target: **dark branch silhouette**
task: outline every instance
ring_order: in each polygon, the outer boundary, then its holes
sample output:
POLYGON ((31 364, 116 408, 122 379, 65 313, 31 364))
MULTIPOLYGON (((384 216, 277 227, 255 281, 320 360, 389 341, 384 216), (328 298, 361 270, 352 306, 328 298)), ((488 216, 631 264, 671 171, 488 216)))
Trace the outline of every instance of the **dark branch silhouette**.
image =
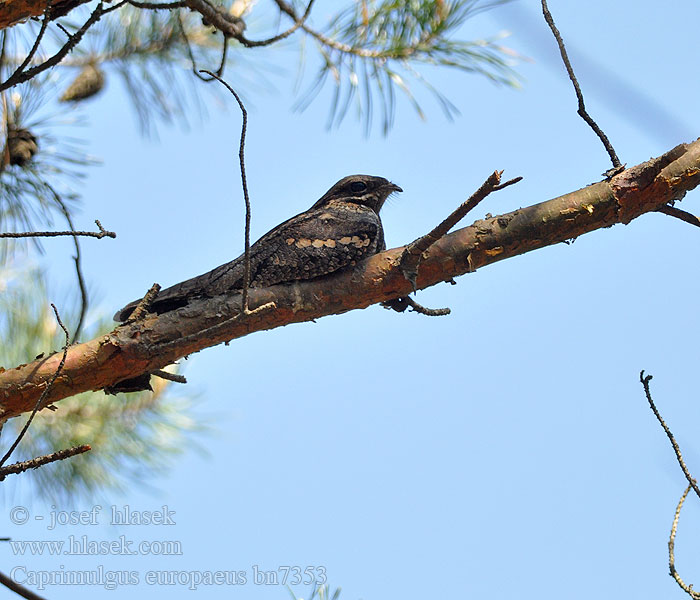
POLYGON ((35 469, 54 462, 64 460, 91 450, 90 445, 80 445, 68 449, 60 450, 50 454, 24 461, 15 463, 11 465, 0 467, 0 481, 3 481, 8 474, 16 474, 24 472, 30 469, 35 469))
POLYGON ((692 225, 700 228, 700 218, 688 212, 678 208, 674 206, 667 205, 660 207, 657 211, 673 217, 692 225))
POLYGON ((613 167, 612 172, 607 175, 614 175, 621 170, 622 165, 612 145, 604 132, 586 110, 583 95, 569 58, 561 35, 548 8, 546 0, 542 0, 542 8, 544 17, 554 36, 558 45, 562 59, 575 91, 578 102, 578 113, 597 135, 603 144, 610 157, 613 167))
POLYGON ((680 467, 689 484, 693 489, 700 500, 700 489, 691 474, 683 459, 680 448, 672 432, 665 422, 657 408, 652 398, 649 384, 653 377, 652 375, 644 375, 644 369, 640 373, 640 382, 642 383, 646 397, 651 409, 667 436, 671 444, 680 467))
POLYGON ((106 237, 116 238, 115 232, 105 230, 99 220, 94 220, 99 230, 96 232, 68 230, 70 231, 53 231, 31 232, 6 232, 0 233, 0 238, 10 238, 15 239, 22 238, 45 237, 71 236, 75 238, 76 236, 87 237, 93 237, 99 239, 106 237))
POLYGON ((67 359, 70 336, 68 331, 62 321, 55 305, 51 304, 54 314, 59 325, 63 330, 65 334, 65 342, 62 357, 53 375, 47 382, 43 391, 37 400, 33 409, 27 421, 15 440, 4 456, 0 460, 0 468, 4 465, 19 444, 26 433, 37 412, 43 405, 44 400, 48 395, 64 367, 67 359))
POLYGON ((45 600, 45 598, 33 592, 27 588, 17 583, 8 576, 1 572, 0 573, 0 583, 9 589, 27 600, 45 600))

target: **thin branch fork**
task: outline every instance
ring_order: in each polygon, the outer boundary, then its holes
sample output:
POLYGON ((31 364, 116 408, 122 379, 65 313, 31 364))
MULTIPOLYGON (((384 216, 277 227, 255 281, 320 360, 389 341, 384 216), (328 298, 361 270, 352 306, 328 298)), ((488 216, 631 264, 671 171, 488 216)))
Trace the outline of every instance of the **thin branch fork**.
POLYGON ((670 441, 680 467, 690 486, 694 491, 696 495, 700 498, 700 489, 696 481, 692 476, 682 456, 681 450, 673 434, 658 410, 652 397, 650 389, 650 382, 653 378, 652 374, 645 376, 645 370, 640 371, 640 383, 642 384, 645 394, 647 400, 653 413, 670 441))
MULTIPOLYGON (((42 72, 60 63, 65 57, 80 41, 88 29, 93 25, 98 22, 103 15, 112 9, 104 9, 101 0, 85 22, 76 32, 70 35, 68 41, 52 56, 43 62, 28 69, 19 68, 5 81, 0 84, 0 91, 10 88, 20 83, 27 81, 42 72)), ((57 15, 57 5, 49 6, 52 11, 46 11, 45 18, 42 24, 42 28, 35 43, 35 47, 37 47, 45 30, 50 15, 57 15)), ((32 58, 30 54, 27 58, 32 58)))
POLYGON ((516 178, 501 184, 502 171, 494 171, 474 194, 431 231, 408 245, 402 254, 399 266, 407 279, 411 282, 414 292, 416 288, 417 269, 423 254, 436 242, 443 237, 460 221, 484 199, 492 192, 504 188, 520 181, 522 177, 516 178))
POLYGON ((64 460, 91 450, 91 446, 85 444, 58 451, 53 453, 28 460, 15 463, 11 465, 0 467, 0 481, 4 480, 7 475, 12 474, 18 474, 26 471, 30 469, 36 469, 40 467, 57 461, 64 460))
POLYGON ((130 323, 138 321, 146 315, 149 308, 156 298, 162 287, 158 283, 154 283, 138 304, 125 323, 130 323))
POLYGON ((56 319, 59 325, 64 332, 65 336, 65 343, 60 360, 56 366, 54 373, 47 379, 43 388, 36 399, 30 415, 25 424, 13 443, 0 460, 0 468, 4 465, 17 447, 28 430, 37 412, 48 404, 45 400, 62 371, 66 363, 70 337, 69 333, 62 321, 58 311, 55 305, 51 304, 56 319))
MULTIPOLYGON (((45 405, 84 391, 101 389, 127 379, 160 369, 189 354, 251 333, 358 309, 408 295, 413 290, 398 266, 405 247, 384 251, 359 264, 356 268, 323 278, 248 290, 251 310, 273 301, 277 308, 238 319, 241 310, 241 294, 196 300, 184 307, 159 315, 148 315, 140 321, 119 326, 109 334, 69 348, 64 369, 41 404, 45 405)), ((554 199, 483 220, 444 236, 425 252, 416 277, 417 289, 424 289, 495 262, 580 236, 591 231, 630 221, 682 197, 688 191, 700 185, 700 140, 691 144, 678 146, 661 156, 626 170, 618 175, 554 199)), ((31 410, 54 373, 61 357, 53 355, 0 373, 0 421, 31 410)))
POLYGON ((589 114, 585 108, 584 97, 570 61, 561 34, 556 26, 552 15, 547 4, 547 0, 541 0, 542 9, 545 20, 553 34, 557 43, 563 63, 574 88, 578 103, 578 114, 591 128, 598 137, 608 153, 613 165, 611 175, 619 173, 622 169, 622 165, 612 145, 607 136, 596 122, 589 114))
POLYGON ((85 237, 91 237, 101 239, 105 237, 116 238, 115 232, 105 230, 99 220, 95 220, 98 230, 97 232, 87 231, 52 231, 30 232, 4 232, 0 233, 0 238, 10 238, 12 239, 38 237, 48 237, 71 236, 75 238, 76 236, 85 237))

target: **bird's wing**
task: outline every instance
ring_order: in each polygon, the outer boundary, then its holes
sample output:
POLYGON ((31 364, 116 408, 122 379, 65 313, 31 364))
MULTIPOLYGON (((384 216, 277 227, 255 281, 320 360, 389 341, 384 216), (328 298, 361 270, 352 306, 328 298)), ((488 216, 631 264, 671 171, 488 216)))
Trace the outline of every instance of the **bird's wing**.
MULTIPOLYGON (((313 278, 328 274, 357 262, 383 248, 383 232, 379 217, 370 209, 355 204, 348 207, 336 206, 311 210, 296 216, 273 229, 251 247, 251 271, 250 282, 252 287, 262 287, 284 282, 313 278)), ((211 272, 206 295, 218 295, 243 286, 244 257, 240 258, 211 272)))
MULTIPOLYGON (((357 262, 384 249, 383 231, 378 214, 366 207, 357 205, 323 207, 307 211, 293 217, 277 226, 250 247, 250 284, 254 287, 262 287, 290 281, 313 278, 328 274, 357 262)), ((192 298, 217 296, 243 287, 245 262, 243 255, 202 275, 192 278, 161 291, 151 306, 151 310, 161 313, 183 306, 192 298)), ((125 321, 140 301, 134 301, 118 311, 114 318, 118 321, 125 321)))

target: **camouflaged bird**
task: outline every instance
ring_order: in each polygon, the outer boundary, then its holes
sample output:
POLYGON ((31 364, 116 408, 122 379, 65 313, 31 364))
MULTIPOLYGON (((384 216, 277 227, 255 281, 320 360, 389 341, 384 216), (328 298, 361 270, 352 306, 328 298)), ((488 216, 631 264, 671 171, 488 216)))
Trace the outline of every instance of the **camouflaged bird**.
MULTIPOLYGON (((394 192, 402 192, 401 188, 381 177, 365 175, 352 175, 339 180, 308 210, 282 223, 266 234, 250 247, 250 287, 263 287, 276 284, 320 277, 352 266, 364 259, 385 249, 384 235, 379 213, 387 197, 394 192)), ((245 262, 242 254, 236 259, 202 275, 190 279, 161 291, 151 305, 150 310, 160 314, 186 305, 192 299, 217 296, 241 290, 243 285, 245 262)), ((134 301, 117 312, 114 320, 125 321, 141 301, 134 301)))

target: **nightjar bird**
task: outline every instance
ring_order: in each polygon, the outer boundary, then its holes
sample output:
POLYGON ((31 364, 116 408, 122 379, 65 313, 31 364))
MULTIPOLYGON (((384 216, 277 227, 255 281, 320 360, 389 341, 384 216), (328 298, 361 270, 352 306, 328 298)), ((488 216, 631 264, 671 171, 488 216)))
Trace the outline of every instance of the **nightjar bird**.
MULTIPOLYGON (((379 213, 390 193, 403 191, 400 187, 381 177, 365 175, 352 175, 339 180, 309 209, 280 224, 250 246, 250 287, 263 287, 276 284, 320 277, 352 266, 364 259, 385 249, 384 235, 379 213)), ((190 300, 226 294, 242 289, 244 276, 244 255, 237 258, 206 273, 162 290, 151 305, 150 310, 160 314, 187 305, 190 300)), ((116 321, 126 321, 140 301, 130 302, 113 316, 116 321)))

